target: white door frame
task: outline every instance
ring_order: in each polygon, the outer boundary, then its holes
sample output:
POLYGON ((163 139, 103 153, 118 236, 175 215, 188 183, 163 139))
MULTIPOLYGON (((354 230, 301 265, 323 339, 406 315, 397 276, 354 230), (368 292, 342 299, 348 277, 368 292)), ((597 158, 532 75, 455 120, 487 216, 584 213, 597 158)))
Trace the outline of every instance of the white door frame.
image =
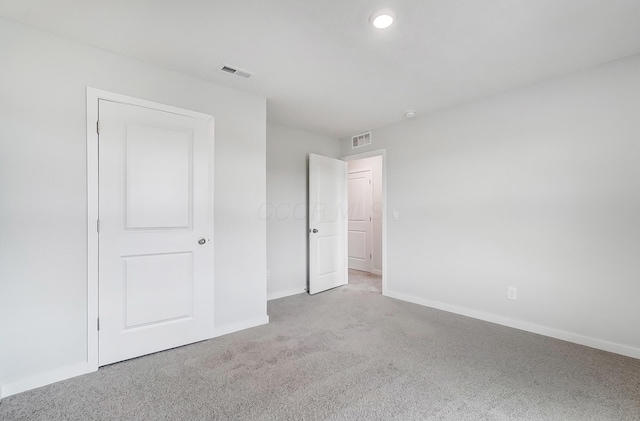
POLYGON ((386 176, 386 149, 379 149, 366 152, 344 156, 341 159, 347 162, 361 159, 374 157, 378 156, 382 156, 382 175, 381 173, 382 181, 382 295, 387 295, 387 199, 386 176))
MULTIPOLYGON (((208 114, 188 110, 124 95, 88 87, 86 91, 87 105, 87 251, 87 359, 89 371, 95 371, 99 368, 98 352, 99 338, 97 324, 99 309, 98 281, 99 277, 98 267, 99 259, 98 251, 99 239, 97 229, 97 224, 99 209, 98 168, 99 168, 97 123, 99 118, 98 100, 104 100, 133 105, 201 119, 210 120, 213 124, 213 116, 208 114)), ((213 175, 213 160, 211 160, 209 171, 213 175)), ((213 200, 213 192, 210 199, 213 200)), ((210 187, 213 189, 213 182, 210 187)))

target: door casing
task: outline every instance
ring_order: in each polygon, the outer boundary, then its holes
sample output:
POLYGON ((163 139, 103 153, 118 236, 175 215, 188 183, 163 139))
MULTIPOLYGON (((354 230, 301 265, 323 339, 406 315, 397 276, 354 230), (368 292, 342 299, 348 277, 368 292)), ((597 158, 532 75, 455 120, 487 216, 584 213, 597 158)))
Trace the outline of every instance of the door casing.
POLYGON ((386 149, 379 149, 357 154, 344 156, 341 159, 347 162, 361 159, 374 157, 378 156, 382 156, 382 210, 381 208, 382 219, 382 294, 387 296, 387 198, 386 165, 386 149))

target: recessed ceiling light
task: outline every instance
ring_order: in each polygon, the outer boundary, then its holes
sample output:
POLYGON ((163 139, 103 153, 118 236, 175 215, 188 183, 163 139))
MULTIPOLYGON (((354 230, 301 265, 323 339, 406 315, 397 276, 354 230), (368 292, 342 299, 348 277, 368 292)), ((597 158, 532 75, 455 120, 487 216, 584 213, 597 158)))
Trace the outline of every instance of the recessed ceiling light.
POLYGON ((405 112, 404 116, 406 119, 410 119, 415 117, 416 115, 416 111, 414 110, 409 110, 405 112))
POLYGON ((388 11, 382 11, 375 13, 371 16, 370 21, 373 26, 379 29, 383 29, 387 28, 392 25, 394 19, 393 14, 388 11))

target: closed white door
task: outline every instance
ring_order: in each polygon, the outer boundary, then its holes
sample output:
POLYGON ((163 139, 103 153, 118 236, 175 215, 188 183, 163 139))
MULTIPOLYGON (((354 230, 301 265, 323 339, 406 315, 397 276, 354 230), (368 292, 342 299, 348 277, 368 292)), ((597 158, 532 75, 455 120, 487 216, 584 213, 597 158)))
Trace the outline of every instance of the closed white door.
POLYGON ((99 366, 210 338, 214 331, 213 250, 213 200, 210 183, 212 171, 213 122, 143 107, 100 100, 99 105, 99 366))
POLYGON ((309 267, 309 293, 313 294, 346 284, 348 280, 347 273, 347 205, 346 162, 314 154, 310 154, 309 161, 309 249, 310 256, 309 267))
POLYGON ((372 213, 373 205, 372 170, 363 170, 365 171, 350 172, 348 175, 348 195, 349 201, 348 218, 348 265, 350 269, 355 269, 368 272, 372 271, 372 244, 373 230, 372 213))

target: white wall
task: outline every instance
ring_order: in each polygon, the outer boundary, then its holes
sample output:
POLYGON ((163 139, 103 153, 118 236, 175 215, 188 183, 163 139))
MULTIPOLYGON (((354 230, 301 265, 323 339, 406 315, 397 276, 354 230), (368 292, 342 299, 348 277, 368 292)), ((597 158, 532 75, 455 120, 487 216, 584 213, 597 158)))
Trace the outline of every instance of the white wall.
POLYGON ((373 216, 372 249, 372 272, 382 276, 382 213, 383 199, 382 176, 382 156, 376 156, 374 157, 359 159, 348 162, 348 171, 352 172, 369 169, 372 171, 372 182, 373 192, 372 196, 373 216))
POLYGON ((0 19, 0 188, 0 385, 5 394, 24 385, 36 385, 80 372, 87 359, 87 299, 86 86, 93 87, 214 115, 216 119, 215 146, 215 302, 216 328, 227 331, 266 320, 266 223, 258 215, 258 208, 266 201, 265 167, 266 145, 266 100, 258 97, 165 70, 114 54, 53 36, 4 19, 0 19))
MULTIPOLYGON (((356 151, 387 148, 388 286, 389 295, 633 356, 640 358, 640 152, 640 55, 623 60, 373 131, 373 145, 356 151), (507 286, 518 287, 518 301, 507 300, 507 286), (392 210, 399 210, 399 221, 391 220, 392 210)), ((348 139, 342 142, 343 156, 352 153, 348 139)))
POLYGON ((312 153, 337 158, 340 151, 340 144, 339 140, 269 123, 267 127, 267 201, 260 214, 267 219, 267 258, 270 275, 268 282, 268 298, 273 299, 304 292, 307 286, 307 243, 308 155, 312 153))

